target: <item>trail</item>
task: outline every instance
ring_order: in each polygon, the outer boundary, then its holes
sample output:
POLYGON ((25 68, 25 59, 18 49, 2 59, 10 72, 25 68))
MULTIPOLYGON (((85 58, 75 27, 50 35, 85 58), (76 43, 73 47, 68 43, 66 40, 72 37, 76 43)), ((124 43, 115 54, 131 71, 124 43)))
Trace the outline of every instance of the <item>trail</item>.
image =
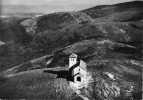
POLYGON ((84 100, 91 100, 86 97, 80 94, 79 96, 84 100))

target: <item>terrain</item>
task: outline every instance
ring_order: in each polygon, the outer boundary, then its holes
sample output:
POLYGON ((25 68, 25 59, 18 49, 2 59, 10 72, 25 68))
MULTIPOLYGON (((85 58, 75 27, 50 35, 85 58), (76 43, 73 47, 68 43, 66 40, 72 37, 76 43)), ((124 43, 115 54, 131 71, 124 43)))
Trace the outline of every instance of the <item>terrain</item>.
POLYGON ((69 85, 68 81, 62 78, 58 78, 54 75, 49 73, 42 72, 47 69, 67 69, 68 65, 68 58, 71 53, 75 53, 79 55, 81 59, 87 63, 87 68, 88 72, 92 75, 93 81, 89 84, 88 88, 84 88, 80 90, 82 92, 79 94, 91 100, 140 100, 142 92, 142 79, 143 57, 143 48, 142 50, 143 42, 143 1, 132 1, 134 2, 129 2, 112 5, 108 5, 98 6, 91 8, 75 12, 61 12, 38 16, 34 15, 31 17, 18 16, 8 17, 1 17, 0 20, 0 98, 5 99, 20 99, 22 98, 27 100, 36 99, 59 100, 82 100, 83 98, 75 93, 69 85), (114 78, 110 76, 114 76, 114 78))

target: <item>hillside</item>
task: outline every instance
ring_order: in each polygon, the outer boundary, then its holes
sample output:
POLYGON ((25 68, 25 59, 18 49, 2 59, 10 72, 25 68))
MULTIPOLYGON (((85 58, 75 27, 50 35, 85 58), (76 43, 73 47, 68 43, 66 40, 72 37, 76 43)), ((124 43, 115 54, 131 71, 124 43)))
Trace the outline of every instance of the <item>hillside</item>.
POLYGON ((87 63, 88 67, 88 72, 92 75, 93 81, 89 84, 88 88, 84 88, 80 90, 82 96, 86 97, 90 100, 140 100, 142 91, 141 89, 142 85, 142 81, 143 55, 143 48, 142 50, 143 42, 143 10, 142 12, 143 5, 143 1, 132 1, 134 2, 129 2, 112 5, 108 5, 98 6, 80 11, 74 12, 61 12, 44 15, 28 17, 9 17, 0 19, 0 40, 2 43, 0 47, 0 98, 10 98, 15 99, 24 98, 27 100, 34 99, 63 100, 82 100, 82 98, 73 91, 69 84, 67 80, 63 79, 59 79, 53 74, 44 73, 43 70, 49 69, 67 69, 68 63, 68 58, 71 53, 76 53, 87 63), (108 74, 113 75, 115 80, 111 78, 108 74))
MULTIPOLYGON (((81 11, 84 12, 91 16, 92 18, 96 18, 101 17, 110 16, 115 14, 119 14, 119 15, 121 14, 121 16, 125 16, 129 17, 129 16, 124 14, 124 15, 121 13, 125 12, 124 13, 130 12, 132 11, 137 13, 141 11, 140 9, 142 9, 143 2, 141 1, 135 1, 131 2, 127 2, 113 5, 108 5, 98 6, 81 11)), ((135 17, 139 17, 140 15, 140 17, 143 15, 139 14, 137 15, 135 15, 135 17)), ((134 17, 133 15, 130 17, 134 17)), ((118 17, 117 15, 116 17, 118 17)))

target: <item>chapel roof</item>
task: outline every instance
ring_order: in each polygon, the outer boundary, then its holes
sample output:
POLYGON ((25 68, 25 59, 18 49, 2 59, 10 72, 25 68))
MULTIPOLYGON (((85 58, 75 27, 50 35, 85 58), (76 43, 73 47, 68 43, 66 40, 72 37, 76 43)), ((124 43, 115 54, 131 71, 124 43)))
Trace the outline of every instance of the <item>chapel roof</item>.
POLYGON ((73 53, 68 57, 71 58, 77 58, 79 56, 77 54, 73 53))

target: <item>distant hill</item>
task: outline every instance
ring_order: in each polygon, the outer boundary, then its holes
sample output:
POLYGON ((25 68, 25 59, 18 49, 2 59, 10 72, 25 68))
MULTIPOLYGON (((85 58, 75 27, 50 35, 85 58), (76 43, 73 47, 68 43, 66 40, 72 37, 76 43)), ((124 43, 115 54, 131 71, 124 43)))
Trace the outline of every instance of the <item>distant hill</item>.
POLYGON ((83 12, 87 13, 89 15, 93 18, 104 17, 115 13, 119 13, 117 14, 124 12, 130 11, 134 11, 138 12, 138 10, 141 11, 143 3, 142 1, 132 1, 134 2, 119 3, 120 4, 110 5, 106 5, 98 6, 91 8, 83 10, 83 12))
POLYGON ((0 17, 0 41, 6 43, 0 47, 0 70, 1 68, 0 78, 0 98, 36 98, 40 99, 44 97, 53 100, 83 100, 79 96, 74 94, 67 81, 63 79, 57 79, 53 74, 46 74, 42 72, 46 67, 51 68, 61 67, 66 69, 68 65, 68 56, 73 52, 77 54, 87 63, 88 67, 88 71, 91 73, 94 80, 89 86, 89 87, 81 90, 81 94, 91 99, 102 100, 141 100, 141 93, 142 81, 141 83, 143 61, 142 49, 143 41, 143 1, 132 1, 134 2, 129 2, 112 5, 106 5, 98 6, 91 8, 75 12, 60 12, 43 15, 33 15, 30 17, 21 16, 5 17, 0 17), (116 80, 112 80, 106 73, 113 74, 116 78, 116 80), (48 62, 48 65, 45 63, 48 62))

